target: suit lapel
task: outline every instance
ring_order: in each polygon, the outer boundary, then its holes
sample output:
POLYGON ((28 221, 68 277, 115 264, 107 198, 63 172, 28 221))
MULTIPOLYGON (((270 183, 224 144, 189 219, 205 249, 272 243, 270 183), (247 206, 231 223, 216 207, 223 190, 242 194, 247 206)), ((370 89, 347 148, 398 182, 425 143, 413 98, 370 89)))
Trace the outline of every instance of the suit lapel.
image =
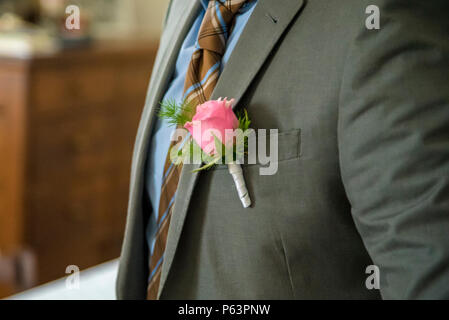
POLYGON ((154 122, 155 112, 162 98, 168 84, 173 71, 178 53, 187 33, 196 17, 201 4, 199 0, 180 0, 171 6, 173 11, 169 20, 160 44, 160 49, 155 64, 150 83, 151 90, 149 90, 140 122, 135 145, 131 178, 135 182, 130 184, 132 189, 130 194, 134 197, 130 199, 131 212, 139 211, 133 208, 140 203, 143 184, 143 170, 153 123, 154 122))
MULTIPOLYGON (((136 244, 135 239, 144 239, 144 234, 139 235, 135 235, 136 232, 144 233, 145 227, 141 225, 145 220, 143 217, 142 199, 144 186, 144 167, 148 150, 149 141, 155 116, 155 111, 163 96, 164 92, 173 73, 177 55, 184 39, 191 26, 193 21, 196 17, 201 4, 199 0, 173 0, 173 3, 167 25, 161 38, 159 49, 152 74, 149 88, 139 126, 135 143, 131 172, 130 193, 127 222, 124 243, 123 256, 127 258, 123 260, 123 264, 120 268, 120 273, 129 272, 133 272, 137 273, 141 270, 140 263, 142 260, 142 252, 135 248, 141 246, 147 248, 142 244, 136 244), (137 257, 134 255, 141 255, 137 257)), ((146 281, 144 274, 138 281, 142 282, 146 281)), ((142 295, 146 296, 146 287, 142 295)), ((148 261, 142 263, 146 266, 148 261)), ((139 277, 137 274, 132 277, 139 277)))
MULTIPOLYGON (((223 97, 234 98, 238 103, 278 41, 282 35, 304 4, 304 0, 259 0, 226 66, 223 71, 212 95, 212 99, 223 97)), ((187 212, 194 187, 198 177, 197 173, 191 172, 200 165, 184 165, 178 187, 178 193, 175 199, 173 214, 170 225, 162 270, 159 294, 161 294, 167 278, 175 253, 187 212)))

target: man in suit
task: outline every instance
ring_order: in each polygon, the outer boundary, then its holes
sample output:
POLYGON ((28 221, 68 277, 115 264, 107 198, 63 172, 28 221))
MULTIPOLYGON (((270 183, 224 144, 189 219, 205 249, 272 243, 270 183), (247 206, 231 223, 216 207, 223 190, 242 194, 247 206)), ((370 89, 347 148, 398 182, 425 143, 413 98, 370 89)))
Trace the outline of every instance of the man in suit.
POLYGON ((269 0, 243 1, 171 0, 136 141, 132 168, 128 218, 117 283, 118 299, 368 299, 449 298, 449 19, 449 3, 445 0, 269 0), (170 173, 165 163, 171 129, 155 115, 158 105, 166 97, 179 101, 188 93, 190 74, 195 74, 202 91, 206 100, 227 97, 236 99, 235 109, 247 108, 254 129, 278 129, 278 171, 274 176, 259 175, 260 165, 243 165, 243 171, 254 204, 245 210, 237 198, 231 175, 220 167, 200 173, 192 173, 197 165, 184 165, 175 182, 175 193, 168 204, 163 203, 165 178, 170 173), (204 44, 203 37, 212 37, 219 50, 204 44), (205 68, 208 57, 216 59, 216 68, 205 68), (371 29, 369 21, 380 15, 379 25, 371 29), (369 286, 371 276, 378 277, 379 286, 369 286), (203 72, 191 67, 200 58, 203 72), (161 228, 165 228, 161 247, 161 228))

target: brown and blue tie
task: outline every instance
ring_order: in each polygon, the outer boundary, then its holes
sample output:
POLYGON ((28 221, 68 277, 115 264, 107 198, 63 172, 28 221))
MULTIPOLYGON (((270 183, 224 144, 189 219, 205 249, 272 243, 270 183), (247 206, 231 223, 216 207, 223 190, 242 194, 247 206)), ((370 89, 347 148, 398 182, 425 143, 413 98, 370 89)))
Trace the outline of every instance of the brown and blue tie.
MULTIPOLYGON (((228 0, 224 1, 210 0, 199 31, 197 48, 193 54, 188 69, 184 86, 184 99, 192 105, 196 106, 209 100, 219 78, 221 60, 225 52, 227 40, 232 29, 235 18, 240 9, 249 0, 228 0)), ((157 299, 163 261, 173 206, 181 171, 183 165, 174 165, 171 161, 168 153, 165 164, 164 173, 164 179, 162 187, 158 212, 157 229, 154 246, 149 265, 150 277, 147 294, 147 298, 152 300, 157 299)))

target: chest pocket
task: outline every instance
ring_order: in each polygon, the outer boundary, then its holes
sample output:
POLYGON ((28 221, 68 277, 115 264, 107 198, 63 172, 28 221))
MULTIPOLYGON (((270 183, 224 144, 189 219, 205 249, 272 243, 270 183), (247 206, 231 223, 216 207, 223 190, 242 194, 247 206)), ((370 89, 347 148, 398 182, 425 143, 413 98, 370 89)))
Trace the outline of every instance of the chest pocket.
MULTIPOLYGON (((274 135, 267 129, 265 139, 261 139, 260 135, 257 136, 257 160, 255 164, 249 164, 247 160, 241 165, 244 167, 257 166, 262 167, 277 166, 277 163, 299 158, 301 151, 301 132, 299 128, 287 131, 278 133, 274 135), (265 144, 265 152, 259 148, 261 143, 265 144), (272 142, 277 142, 277 146, 271 146, 272 142), (277 157, 272 153, 277 152, 277 157), (263 153, 261 158, 259 153, 263 153)), ((227 165, 221 164, 214 167, 212 170, 223 170, 227 169, 227 165)))

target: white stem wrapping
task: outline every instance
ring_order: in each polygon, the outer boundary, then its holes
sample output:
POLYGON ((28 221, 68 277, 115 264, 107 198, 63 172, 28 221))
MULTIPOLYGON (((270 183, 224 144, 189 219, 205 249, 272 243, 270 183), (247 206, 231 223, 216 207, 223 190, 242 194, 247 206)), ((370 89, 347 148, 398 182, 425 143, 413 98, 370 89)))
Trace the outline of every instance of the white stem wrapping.
POLYGON ((229 173, 232 175, 238 194, 239 197, 242 203, 244 208, 248 208, 251 204, 251 200, 247 189, 243 174, 243 171, 241 165, 234 163, 229 163, 228 166, 229 173))

